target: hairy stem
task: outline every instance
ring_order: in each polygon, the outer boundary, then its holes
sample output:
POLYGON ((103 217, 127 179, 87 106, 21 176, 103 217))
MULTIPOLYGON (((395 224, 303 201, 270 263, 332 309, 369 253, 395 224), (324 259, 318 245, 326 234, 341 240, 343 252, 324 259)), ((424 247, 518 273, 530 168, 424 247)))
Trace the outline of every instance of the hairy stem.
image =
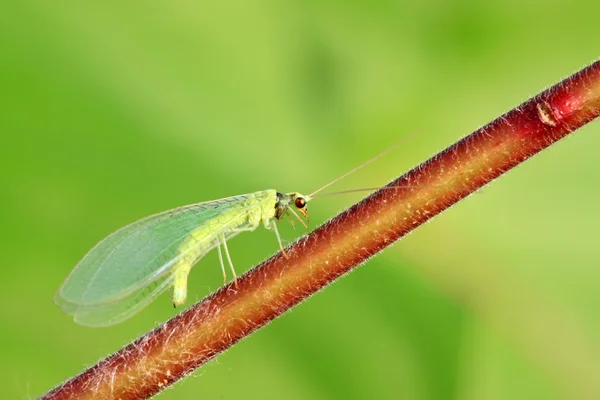
POLYGON ((43 399, 90 399, 95 398, 142 399, 150 397, 193 371, 215 356, 357 266, 410 231, 507 171, 600 115, 600 60, 498 118, 389 184, 403 187, 379 191, 340 214, 310 234, 300 239, 288 248, 289 260, 278 254, 251 270, 238 280, 238 288, 230 283, 186 311, 46 394, 43 399))

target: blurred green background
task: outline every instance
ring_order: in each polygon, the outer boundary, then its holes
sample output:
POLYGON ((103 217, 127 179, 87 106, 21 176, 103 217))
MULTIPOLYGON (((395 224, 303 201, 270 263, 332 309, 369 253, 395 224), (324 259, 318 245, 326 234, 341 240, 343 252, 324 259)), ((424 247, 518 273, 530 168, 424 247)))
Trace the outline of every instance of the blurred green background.
MULTIPOLYGON (((0 398, 27 399, 41 394, 175 314, 166 294, 128 322, 104 330, 77 326, 52 303, 53 294, 71 269, 94 244, 115 229, 144 216, 176 206, 269 188, 309 192, 412 133, 422 132, 396 151, 336 185, 337 190, 381 185, 524 100, 598 58, 598 2, 515 1, 491 2, 239 2, 227 1, 200 5, 195 2, 59 2, 24 0, 0 5, 0 172, 1 297, 0 398)), ((600 395, 600 272, 597 148, 600 144, 600 125, 594 123, 577 132, 411 234, 373 260, 238 345, 162 395, 162 399, 237 399, 599 399, 600 395)), ((244 271, 277 250, 272 233, 262 230, 238 236, 228 244, 238 271, 244 271)), ((222 283, 216 255, 208 255, 193 271, 190 282, 191 300, 200 299, 222 283)), ((361 197, 347 194, 310 203, 312 228, 361 197)), ((304 232, 284 225, 281 234, 290 242, 304 232)))

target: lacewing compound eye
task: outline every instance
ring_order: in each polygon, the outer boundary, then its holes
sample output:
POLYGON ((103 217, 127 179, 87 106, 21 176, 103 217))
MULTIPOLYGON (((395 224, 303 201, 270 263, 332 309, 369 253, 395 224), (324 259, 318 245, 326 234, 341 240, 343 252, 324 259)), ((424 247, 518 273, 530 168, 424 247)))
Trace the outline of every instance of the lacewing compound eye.
POLYGON ((306 201, 304 198, 300 197, 299 197, 295 199, 295 206, 299 209, 301 209, 305 207, 306 205, 306 201))

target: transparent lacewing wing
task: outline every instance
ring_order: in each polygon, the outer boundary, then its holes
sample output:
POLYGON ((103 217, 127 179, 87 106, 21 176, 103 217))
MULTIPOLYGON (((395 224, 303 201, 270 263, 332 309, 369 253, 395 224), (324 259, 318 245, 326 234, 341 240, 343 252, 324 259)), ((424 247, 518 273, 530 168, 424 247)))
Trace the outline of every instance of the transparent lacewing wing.
MULTIPOLYGON (((169 287, 174 305, 184 304, 187 293, 187 276, 193 265, 207 253, 216 247, 223 246, 229 259, 225 242, 242 231, 254 231, 261 223, 268 229, 274 230, 281 245, 274 220, 281 218, 290 211, 291 203, 305 216, 305 206, 310 197, 295 193, 281 194, 272 189, 253 193, 190 205, 163 212, 143 219, 121 228, 103 240, 87 253, 67 278, 55 296, 55 303, 66 313, 72 315, 77 323, 89 326, 109 326, 127 319, 142 309, 169 287)), ((220 247, 219 254, 225 276, 220 247)))

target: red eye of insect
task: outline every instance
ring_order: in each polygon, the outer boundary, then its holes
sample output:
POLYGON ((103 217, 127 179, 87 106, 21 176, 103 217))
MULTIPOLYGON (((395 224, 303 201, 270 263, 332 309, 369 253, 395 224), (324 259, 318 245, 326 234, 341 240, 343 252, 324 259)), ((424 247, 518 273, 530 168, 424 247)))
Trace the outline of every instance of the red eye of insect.
POLYGON ((295 206, 300 209, 304 208, 306 204, 305 198, 299 197, 295 199, 295 206))

